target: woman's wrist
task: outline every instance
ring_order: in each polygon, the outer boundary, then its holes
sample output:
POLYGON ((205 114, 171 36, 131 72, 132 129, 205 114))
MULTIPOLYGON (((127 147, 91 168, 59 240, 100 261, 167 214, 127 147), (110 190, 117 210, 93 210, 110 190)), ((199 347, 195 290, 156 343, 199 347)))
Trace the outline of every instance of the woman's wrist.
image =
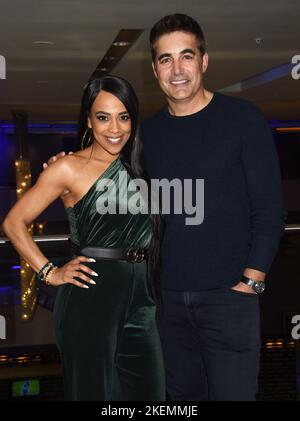
POLYGON ((43 282, 45 282, 47 276, 50 272, 55 266, 53 262, 49 261, 48 261, 39 271, 37 274, 38 279, 43 282))
POLYGON ((50 269, 47 274, 45 278, 45 281, 46 285, 50 285, 52 284, 51 280, 59 268, 56 266, 55 266, 51 268, 50 269))

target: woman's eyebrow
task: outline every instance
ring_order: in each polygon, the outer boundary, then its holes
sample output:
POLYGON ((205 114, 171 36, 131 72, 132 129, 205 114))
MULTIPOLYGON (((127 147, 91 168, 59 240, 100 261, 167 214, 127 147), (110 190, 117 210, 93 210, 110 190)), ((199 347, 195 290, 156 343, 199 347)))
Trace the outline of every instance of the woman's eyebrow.
POLYGON ((100 111, 96 111, 95 114, 95 115, 99 114, 103 114, 108 116, 111 114, 104 111, 98 110, 100 111))
MULTIPOLYGON (((111 114, 104 111, 98 110, 100 111, 96 111, 95 114, 96 115, 100 114, 108 116, 112 115, 111 114)), ((118 114, 118 115, 122 115, 129 114, 127 111, 123 111, 119 113, 118 114)))

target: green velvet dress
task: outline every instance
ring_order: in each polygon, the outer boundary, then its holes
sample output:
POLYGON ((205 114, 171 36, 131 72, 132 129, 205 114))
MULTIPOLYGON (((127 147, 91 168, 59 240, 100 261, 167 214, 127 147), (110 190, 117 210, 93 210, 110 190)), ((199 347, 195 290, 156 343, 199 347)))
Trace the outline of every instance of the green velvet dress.
MULTIPOLYGON (((148 291, 146 261, 132 263, 122 260, 100 260, 86 264, 100 275, 93 278, 96 284, 84 289, 68 284, 59 287, 55 304, 54 315, 55 332, 64 370, 65 400, 91 400, 100 401, 123 400, 165 400, 165 380, 161 348, 156 323, 156 306, 148 291)), ((151 229, 149 215, 141 213, 126 213, 119 210, 126 206, 124 191, 130 196, 128 185, 130 178, 119 157, 111 164, 73 208, 67 208, 72 241, 82 248, 87 246, 111 248, 148 247, 151 239, 151 229), (114 180, 118 193, 122 190, 123 194, 117 195, 117 214, 99 214, 99 205, 105 191, 98 185, 106 179, 114 180), (123 178, 126 171, 127 178, 123 178)))

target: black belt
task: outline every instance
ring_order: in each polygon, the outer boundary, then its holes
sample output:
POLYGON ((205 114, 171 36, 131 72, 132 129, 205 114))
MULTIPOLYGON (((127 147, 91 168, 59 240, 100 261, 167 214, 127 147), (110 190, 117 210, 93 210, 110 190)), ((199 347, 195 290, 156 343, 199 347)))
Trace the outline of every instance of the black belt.
POLYGON ((138 263, 142 261, 146 258, 147 252, 144 248, 134 248, 134 247, 127 249, 104 248, 96 247, 86 247, 82 248, 79 246, 71 242, 72 252, 76 255, 82 255, 93 258, 97 259, 118 260, 126 260, 132 263, 138 263))

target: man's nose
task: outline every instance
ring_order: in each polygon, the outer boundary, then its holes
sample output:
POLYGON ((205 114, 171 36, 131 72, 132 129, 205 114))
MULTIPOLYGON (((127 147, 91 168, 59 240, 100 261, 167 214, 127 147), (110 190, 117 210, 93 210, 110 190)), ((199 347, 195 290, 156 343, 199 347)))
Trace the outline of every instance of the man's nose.
POLYGON ((182 64, 180 59, 175 59, 173 62, 173 71, 175 75, 181 74, 182 72, 182 64))

